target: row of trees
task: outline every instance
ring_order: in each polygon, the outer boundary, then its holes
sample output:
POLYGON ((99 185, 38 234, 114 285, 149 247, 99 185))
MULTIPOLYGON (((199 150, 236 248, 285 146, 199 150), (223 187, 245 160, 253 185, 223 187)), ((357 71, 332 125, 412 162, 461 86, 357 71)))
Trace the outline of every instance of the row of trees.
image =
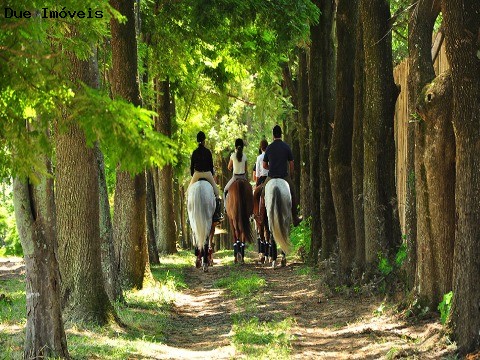
MULTIPOLYGON (((12 18, 0 24, 1 69, 0 100, 5 106, 0 111, 1 164, 3 178, 13 177, 14 202, 18 229, 26 262, 27 322, 24 358, 69 357, 63 321, 105 323, 119 320, 112 302, 123 301, 122 290, 142 287, 144 279, 149 276, 149 264, 158 262, 158 250, 171 253, 176 251, 176 210, 182 202, 173 196, 184 181, 195 132, 200 128, 213 128, 209 133, 217 143, 216 151, 227 149, 233 139, 256 127, 253 118, 280 104, 282 97, 269 98, 269 93, 277 87, 274 69, 279 58, 287 53, 288 48, 308 33, 308 24, 318 15, 315 8, 309 1, 285 2, 274 4, 261 2, 157 1, 148 2, 124 1, 97 2, 69 0, 58 9, 53 2, 44 5, 49 9, 77 11, 90 8, 103 14, 102 18, 44 20, 28 0, 16 2, 15 9, 29 9, 34 17, 21 19, 12 18), (112 218, 109 199, 115 194, 112 218), (249 126, 239 124, 248 117, 249 126)), ((281 110, 268 114, 267 118, 274 119, 281 110)))
MULTIPOLYGON (((140 288, 149 271, 149 263, 158 263, 158 251, 174 253, 178 242, 187 243, 183 192, 194 135, 201 127, 206 133, 225 175, 227 151, 236 137, 247 138, 249 159, 255 159, 257 142, 271 131, 272 124, 282 121, 297 160, 296 182, 303 214, 312 218, 311 259, 315 262, 338 254, 339 282, 349 284, 359 279, 361 274, 375 275, 379 256, 392 258, 402 244, 395 184, 394 104, 399 91, 393 80, 392 28, 401 14, 410 13, 408 30, 410 133, 410 176, 404 244, 408 248, 407 277, 410 289, 428 305, 436 305, 443 294, 453 289, 454 299, 451 322, 461 353, 479 347, 478 281, 480 251, 478 239, 478 160, 480 71, 477 36, 480 11, 477 1, 395 0, 236 1, 125 1, 95 2, 71 0, 61 5, 76 10, 87 7, 103 10, 104 18, 57 21, 38 19, 13 19, 0 24, 0 101, 7 106, 0 109, 0 163, 3 177, 14 176, 15 211, 26 262, 28 319, 25 356, 68 356, 62 319, 104 323, 117 318, 112 302, 122 299, 122 289, 140 288), (431 51, 432 30, 441 11, 451 72, 424 89, 434 78, 431 51), (419 99, 429 103, 418 110, 423 120, 414 115, 419 99), (110 214, 109 198, 114 194, 113 219, 110 214), (392 17, 390 8, 398 9, 392 17)), ((29 2, 17 1, 14 7, 29 9, 29 2)))
POLYGON ((361 274, 371 277, 378 271, 380 258, 393 259, 402 246, 407 249, 407 261, 404 267, 408 288, 424 307, 436 308, 443 295, 453 290, 453 302, 450 324, 460 352, 471 351, 479 346, 479 293, 479 282, 475 279, 480 271, 478 231, 478 150, 473 150, 479 139, 479 118, 478 91, 480 71, 478 52, 478 29, 480 5, 474 1, 398 1, 390 3, 384 0, 332 1, 317 0, 316 4, 321 13, 319 23, 312 25, 310 31, 311 43, 306 53, 298 49, 296 77, 286 79, 288 72, 283 72, 285 80, 295 85, 288 88, 294 105, 299 110, 289 127, 293 147, 298 149, 301 173, 299 190, 303 212, 312 218, 312 241, 310 255, 313 260, 327 259, 337 252, 339 281, 346 284, 358 281, 361 274), (395 30, 395 21, 408 11, 408 88, 409 100, 409 148, 406 233, 402 237, 398 216, 395 168, 394 111, 399 89, 393 79, 392 34, 395 30), (442 17, 444 22, 440 30, 445 34, 446 52, 452 70, 436 77, 433 69, 432 36, 434 28, 442 17), (400 10, 392 15, 390 5, 400 10))

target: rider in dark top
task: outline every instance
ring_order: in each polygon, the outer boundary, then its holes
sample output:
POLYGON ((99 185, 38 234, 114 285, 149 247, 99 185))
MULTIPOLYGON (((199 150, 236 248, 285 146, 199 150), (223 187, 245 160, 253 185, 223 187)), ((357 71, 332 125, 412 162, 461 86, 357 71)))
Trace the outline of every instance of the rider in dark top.
POLYGON ((276 125, 273 129, 273 134, 274 140, 267 148, 263 160, 263 167, 269 170, 268 176, 265 182, 265 186, 271 178, 281 178, 287 181, 289 185, 292 201, 292 218, 294 226, 297 226, 301 222, 303 218, 298 216, 297 209, 298 202, 296 198, 292 179, 294 170, 294 161, 292 152, 289 146, 281 140, 282 132, 280 126, 276 125))
POLYGON ((212 185, 216 200, 216 207, 213 219, 214 222, 221 221, 223 220, 224 216, 221 212, 221 200, 219 196, 218 188, 213 177, 214 173, 213 160, 211 151, 205 147, 205 142, 206 136, 201 130, 197 135, 198 148, 193 151, 191 158, 191 164, 190 168, 192 177, 190 184, 191 185, 200 179, 206 179, 212 185))

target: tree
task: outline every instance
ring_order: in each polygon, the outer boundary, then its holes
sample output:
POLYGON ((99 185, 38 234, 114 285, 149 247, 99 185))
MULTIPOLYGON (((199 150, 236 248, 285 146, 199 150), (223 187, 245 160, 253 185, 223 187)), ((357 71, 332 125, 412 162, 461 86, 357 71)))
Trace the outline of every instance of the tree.
MULTIPOLYGON (((173 202, 173 170, 171 165, 167 165, 161 169, 155 169, 155 176, 156 213, 157 215, 156 223, 157 227, 157 244, 159 251, 163 253, 172 254, 177 252, 176 246, 175 217, 173 202)), ((170 99, 170 84, 168 79, 162 81, 155 79, 157 91, 157 108, 158 116, 156 119, 156 130, 170 138, 172 134, 172 119, 170 99)))
POLYGON ((452 287, 452 281, 455 233, 455 144, 454 133, 451 120, 452 108, 452 93, 450 72, 446 71, 438 77, 431 83, 426 85, 417 102, 417 110, 422 119, 421 123, 417 125, 419 129, 416 147, 422 150, 417 159, 418 176, 417 187, 418 218, 417 233, 417 262, 416 291, 424 303, 433 308, 442 301, 443 295, 451 291, 452 287))
POLYGON ((456 174, 455 195, 456 217, 453 278, 453 297, 451 323, 459 352, 463 354, 480 348, 480 318, 479 314, 480 294, 480 283, 477 278, 480 271, 480 203, 480 152, 478 148, 480 141, 480 75, 479 44, 480 3, 476 0, 442 0, 442 6, 445 28, 446 54, 451 67, 453 95, 453 112, 452 116, 456 143, 456 174))
POLYGON ((329 158, 330 176, 338 232, 339 254, 341 277, 348 278, 353 267, 355 255, 355 229, 354 214, 352 180, 352 144, 354 109, 355 48, 355 28, 350 25, 356 22, 358 6, 358 2, 350 0, 341 0, 337 2, 336 22, 337 40, 340 45, 337 50, 336 85, 336 101, 334 126, 329 158))
POLYGON ((310 173, 313 204, 312 209, 312 238, 311 255, 316 262, 320 247, 322 258, 327 258, 331 255, 336 237, 336 223, 334 217, 333 200, 331 194, 328 164, 328 156, 330 144, 331 130, 330 123, 333 119, 334 86, 333 81, 334 66, 333 62, 334 54, 332 34, 334 7, 334 2, 330 0, 323 0, 315 2, 321 13, 319 24, 311 26, 311 44, 309 66, 309 127, 311 132, 310 153, 310 173))
POLYGON ((364 109, 363 135, 364 143, 364 166, 363 189, 365 232, 365 248, 366 264, 372 270, 376 265, 379 253, 385 255, 392 252, 400 241, 400 229, 398 217, 396 212, 395 165, 394 125, 393 120, 395 100, 398 94, 393 78, 391 36, 389 27, 390 11, 388 2, 384 0, 361 0, 361 6, 365 63, 364 67, 365 75, 365 85, 364 89, 366 94, 364 109))
POLYGON ((355 69, 354 90, 354 112, 352 142, 352 184, 353 204, 355 231, 355 276, 358 278, 363 271, 365 266, 365 235, 364 218, 363 195, 363 176, 364 160, 363 137, 363 119, 365 99, 364 88, 365 77, 364 68, 363 29, 362 27, 363 19, 360 11, 361 1, 358 2, 356 29, 355 69))
MULTIPOLYGON (((24 254, 26 274, 25 278, 27 298, 27 318, 24 355, 25 359, 49 357, 69 358, 61 311, 60 292, 60 276, 57 258, 55 223, 55 215, 53 178, 45 175, 40 177, 40 184, 31 184, 28 180, 14 179, 14 203, 17 226, 24 254)), ((52 168, 48 164, 48 169, 52 168)))
MULTIPOLYGON (((148 252, 146 234, 146 187, 145 170, 136 175, 132 175, 128 172, 119 170, 117 174, 114 208, 114 238, 116 255, 119 266, 121 283, 125 287, 131 287, 142 288, 145 273, 149 271, 148 265, 148 252)), ((141 106, 138 73, 137 46, 135 23, 134 0, 125 1, 111 0, 111 6, 126 17, 126 23, 121 25, 117 19, 111 19, 112 47, 112 93, 115 98, 121 98, 137 106, 141 106)))
POLYGON ((425 303, 433 307, 441 301, 444 294, 451 290, 453 247, 455 237, 454 226, 455 147, 453 129, 451 125, 451 84, 449 75, 440 78, 429 84, 435 77, 431 49, 433 28, 440 9, 440 2, 432 0, 415 3, 411 13, 409 40, 408 107, 413 119, 409 120, 407 146, 407 170, 406 237, 408 250, 407 281, 411 284, 413 280, 412 275, 416 273, 416 291, 425 303), (422 118, 415 117, 415 108, 422 118), (413 153, 415 169, 411 168, 413 153))
MULTIPOLYGON (((87 141, 84 133, 77 122, 69 120, 65 115, 58 120, 56 136, 56 176, 55 201, 56 207, 60 271, 62 278, 62 298, 65 316, 74 321, 80 321, 106 324, 115 313, 105 291, 104 283, 98 280, 103 278, 101 263, 100 232, 99 223, 99 200, 98 169, 94 149, 87 146, 87 141)), ((92 56, 89 60, 80 60, 74 53, 67 53, 70 60, 70 74, 72 82, 76 83, 76 90, 81 93, 81 82, 93 87, 98 87, 98 65, 92 56)), ((73 35, 80 35, 73 30, 73 35)))

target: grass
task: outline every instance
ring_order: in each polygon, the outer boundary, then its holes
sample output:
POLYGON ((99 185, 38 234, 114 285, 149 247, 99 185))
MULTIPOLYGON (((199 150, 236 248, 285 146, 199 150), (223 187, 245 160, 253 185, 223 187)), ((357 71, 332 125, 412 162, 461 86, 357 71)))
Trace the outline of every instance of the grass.
MULTIPOLYGON (((117 324, 112 324, 102 327, 91 325, 70 325, 66 328, 67 342, 70 355, 75 359, 88 359, 92 358, 110 360, 133 358, 151 358, 163 343, 169 330, 169 317, 171 307, 177 293, 187 287, 183 271, 186 266, 192 266, 194 257, 190 252, 181 252, 176 256, 161 257, 161 265, 151 267, 153 278, 140 290, 133 290, 125 292, 126 304, 114 304, 119 317, 126 327, 122 327, 117 324)), ((25 285, 23 276, 8 280, 0 280, 0 294, 4 294, 0 303, 0 356, 0 360, 6 359, 10 360, 21 359, 23 354, 24 330, 26 319, 25 285)))
POLYGON ((289 334, 289 330, 294 322, 291 318, 262 321, 258 319, 262 312, 259 300, 265 296, 261 291, 268 287, 265 279, 252 272, 244 269, 239 270, 235 269, 228 272, 226 276, 214 282, 214 286, 220 288, 224 288, 228 290, 228 296, 235 297, 237 306, 242 311, 232 314, 233 326, 233 336, 232 340, 237 352, 249 359, 288 359, 290 354, 291 344, 293 337, 289 334))

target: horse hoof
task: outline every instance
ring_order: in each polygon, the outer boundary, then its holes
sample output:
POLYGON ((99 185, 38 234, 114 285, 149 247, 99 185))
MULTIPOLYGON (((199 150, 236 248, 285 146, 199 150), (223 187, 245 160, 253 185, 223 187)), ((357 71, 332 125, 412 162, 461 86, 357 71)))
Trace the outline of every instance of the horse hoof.
POLYGON ((208 265, 204 265, 203 268, 203 272, 208 272, 208 265))
POLYGON ((201 267, 201 261, 198 259, 197 258, 195 265, 197 269, 201 267))
POLYGON ((274 261, 276 260, 272 261, 271 267, 274 269, 276 265, 276 261, 274 261))
POLYGON ((282 258, 281 262, 281 266, 284 267, 286 266, 287 262, 286 258, 282 258))
POLYGON ((235 263, 244 263, 244 261, 242 256, 239 252, 239 254, 237 254, 236 261, 235 263))

